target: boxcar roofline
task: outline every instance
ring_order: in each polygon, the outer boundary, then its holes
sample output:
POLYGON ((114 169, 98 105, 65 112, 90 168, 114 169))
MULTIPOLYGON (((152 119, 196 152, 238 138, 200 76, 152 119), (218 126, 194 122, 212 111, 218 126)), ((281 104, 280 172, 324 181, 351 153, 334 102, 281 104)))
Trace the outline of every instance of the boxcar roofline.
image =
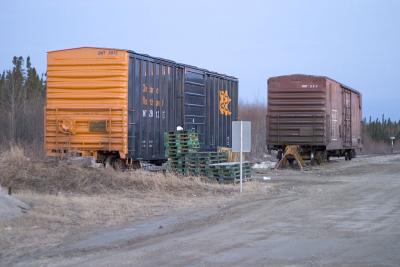
POLYGON ((234 80, 239 80, 236 77, 216 72, 210 71, 206 69, 186 64, 179 63, 172 60, 167 59, 159 57, 149 56, 151 55, 139 53, 132 50, 124 49, 113 48, 97 47, 83 46, 81 47, 71 48, 55 50, 48 51, 47 53, 64 51, 82 49, 107 49, 112 50, 125 51, 129 53, 131 55, 135 55, 143 57, 153 60, 155 62, 164 63, 176 66, 195 69, 201 71, 205 72, 212 75, 220 77, 227 78, 234 80))
POLYGON ((357 90, 338 81, 327 76, 312 75, 300 74, 289 74, 291 75, 286 75, 276 76, 269 78, 268 81, 272 79, 277 79, 285 77, 295 76, 299 76, 313 78, 320 78, 329 80, 336 83, 349 90, 361 96, 361 93, 357 90))
POLYGON ((158 63, 163 63, 171 65, 178 67, 188 68, 196 70, 200 72, 204 72, 211 75, 224 78, 238 81, 238 78, 228 75, 216 72, 210 71, 206 69, 191 65, 175 62, 175 61, 162 58, 158 57, 155 57, 145 54, 138 53, 130 50, 127 51, 132 55, 137 56, 144 57, 148 60, 150 58, 153 62, 158 63))

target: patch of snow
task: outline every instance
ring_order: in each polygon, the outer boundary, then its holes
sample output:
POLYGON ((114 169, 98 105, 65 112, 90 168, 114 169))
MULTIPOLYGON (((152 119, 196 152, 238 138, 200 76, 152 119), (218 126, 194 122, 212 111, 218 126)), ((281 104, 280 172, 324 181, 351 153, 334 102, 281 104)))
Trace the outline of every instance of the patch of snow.
POLYGON ((273 169, 275 167, 276 163, 277 162, 269 161, 263 161, 265 162, 255 163, 253 167, 255 169, 273 169))

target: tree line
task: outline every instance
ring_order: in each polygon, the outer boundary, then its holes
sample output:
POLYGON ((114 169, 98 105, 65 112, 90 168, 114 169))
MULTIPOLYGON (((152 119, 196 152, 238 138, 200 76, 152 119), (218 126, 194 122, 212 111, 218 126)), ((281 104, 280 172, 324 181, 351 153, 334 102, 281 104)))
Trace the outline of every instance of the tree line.
POLYGON ((11 69, 3 71, 0 75, 0 146, 5 147, 14 144, 19 144, 29 147, 35 152, 41 151, 43 140, 43 112, 46 89, 46 83, 44 75, 39 75, 35 67, 32 66, 30 57, 24 58, 20 56, 18 57, 13 57, 11 69))
POLYGON ((390 142, 390 137, 395 137, 396 140, 400 138, 400 121, 392 121, 389 117, 387 120, 383 114, 380 121, 377 117, 374 121, 370 116, 368 122, 365 117, 362 123, 363 129, 363 133, 368 136, 373 140, 378 141, 390 142))

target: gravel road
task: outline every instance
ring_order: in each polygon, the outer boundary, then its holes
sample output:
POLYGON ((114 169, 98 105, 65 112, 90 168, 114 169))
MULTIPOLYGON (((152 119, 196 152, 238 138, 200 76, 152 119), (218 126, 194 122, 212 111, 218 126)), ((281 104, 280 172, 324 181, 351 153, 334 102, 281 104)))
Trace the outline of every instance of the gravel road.
POLYGON ((349 162, 337 160, 304 171, 284 170, 277 172, 270 170, 262 170, 255 175, 272 177, 264 184, 273 188, 265 193, 240 196, 226 205, 214 206, 199 210, 172 214, 161 218, 154 218, 144 223, 68 238, 63 245, 41 255, 29 255, 14 262, 18 266, 197 266, 358 266, 362 267, 375 266, 400 266, 400 155, 359 157, 349 162))

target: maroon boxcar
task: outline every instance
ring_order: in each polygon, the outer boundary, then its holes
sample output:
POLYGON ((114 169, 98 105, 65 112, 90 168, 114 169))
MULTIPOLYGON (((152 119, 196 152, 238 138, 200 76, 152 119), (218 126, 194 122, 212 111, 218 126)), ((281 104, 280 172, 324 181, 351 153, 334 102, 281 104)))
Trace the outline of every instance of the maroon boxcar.
POLYGON ((280 158, 286 145, 298 145, 302 156, 307 159, 315 160, 319 163, 322 159, 327 159, 331 156, 344 157, 348 161, 362 148, 361 139, 361 131, 362 109, 361 94, 357 91, 328 77, 296 74, 292 75, 273 77, 268 80, 267 140, 268 150, 274 149, 278 150, 278 158, 280 158))

